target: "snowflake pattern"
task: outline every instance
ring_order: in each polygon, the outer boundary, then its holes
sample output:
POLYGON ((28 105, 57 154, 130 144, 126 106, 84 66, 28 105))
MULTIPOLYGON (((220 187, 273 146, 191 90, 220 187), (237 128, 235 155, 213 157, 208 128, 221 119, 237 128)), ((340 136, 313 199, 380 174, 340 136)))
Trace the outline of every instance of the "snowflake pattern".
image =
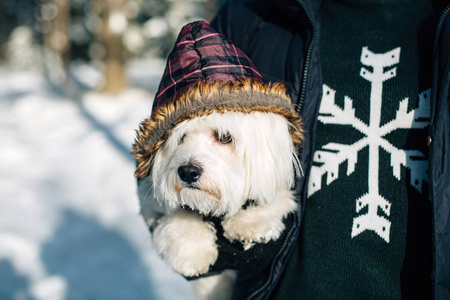
POLYGON ((421 129, 429 126, 430 112, 430 106, 429 101, 430 89, 419 94, 418 107, 408 112, 409 98, 401 99, 395 118, 384 125, 380 124, 382 100, 383 83, 396 76, 396 67, 389 68, 399 63, 401 49, 397 48, 382 54, 373 53, 367 47, 363 47, 360 61, 364 66, 371 67, 372 71, 362 66, 360 76, 371 83, 370 106, 370 122, 366 124, 356 117, 352 99, 345 95, 343 108, 335 104, 335 90, 323 84, 323 96, 319 114, 319 121, 326 124, 350 125, 363 134, 362 138, 350 145, 334 143, 328 143, 314 153, 314 159, 315 165, 312 166, 308 189, 308 197, 321 189, 322 176, 326 174, 326 184, 328 185, 339 177, 339 166, 347 161, 347 176, 353 173, 357 162, 358 152, 367 147, 369 148, 368 175, 368 192, 356 200, 356 213, 367 207, 367 213, 358 216, 353 219, 351 237, 353 238, 365 231, 370 230, 378 234, 385 242, 389 243, 391 222, 384 216, 390 217, 391 202, 379 193, 379 153, 380 147, 390 154, 390 163, 394 177, 401 180, 401 165, 411 171, 410 185, 422 193, 422 184, 429 181, 427 171, 428 167, 425 155, 417 150, 410 150, 398 149, 385 138, 387 134, 398 129, 421 129), (379 208, 383 211, 385 216, 378 214, 379 208))

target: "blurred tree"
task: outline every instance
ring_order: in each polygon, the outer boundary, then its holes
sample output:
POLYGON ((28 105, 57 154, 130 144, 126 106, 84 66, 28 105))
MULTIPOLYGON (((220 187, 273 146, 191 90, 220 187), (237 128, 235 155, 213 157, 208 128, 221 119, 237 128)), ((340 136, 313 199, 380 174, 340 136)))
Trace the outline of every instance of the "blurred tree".
POLYGON ((44 65, 47 76, 51 83, 67 92, 71 88, 70 83, 75 79, 79 87, 90 88, 101 87, 106 91, 115 93, 126 87, 126 63, 129 59, 156 58, 166 58, 182 26, 189 22, 201 19, 210 21, 214 15, 218 5, 227 0, 15 0, 0 0, 0 40, 1 48, 0 57, 6 58, 11 65, 26 68, 32 66, 37 69, 44 65), (87 86, 74 70, 81 65, 87 65, 102 78, 87 86))
POLYGON ((101 40, 104 45, 105 49, 104 68, 105 66, 105 83, 103 89, 105 92, 112 93, 117 93, 121 91, 126 87, 125 60, 125 53, 123 43, 122 44, 123 35, 128 26, 128 21, 126 16, 124 13, 124 0, 104 0, 100 2, 102 8, 101 12, 103 23, 103 27, 101 33, 101 40))
POLYGON ((32 29, 35 23, 34 14, 37 4, 34 0, 26 0, 16 1, 4 0, 0 0, 0 45, 2 48, 0 54, 0 58, 5 58, 6 50, 7 45, 6 44, 11 34, 15 28, 21 26, 25 26, 32 29))
POLYGON ((70 8, 68 0, 45 0, 41 7, 41 14, 45 29, 44 34, 46 72, 51 82, 65 89, 65 90, 69 89, 69 83, 67 74, 70 61, 71 47, 69 31, 70 17, 70 8))

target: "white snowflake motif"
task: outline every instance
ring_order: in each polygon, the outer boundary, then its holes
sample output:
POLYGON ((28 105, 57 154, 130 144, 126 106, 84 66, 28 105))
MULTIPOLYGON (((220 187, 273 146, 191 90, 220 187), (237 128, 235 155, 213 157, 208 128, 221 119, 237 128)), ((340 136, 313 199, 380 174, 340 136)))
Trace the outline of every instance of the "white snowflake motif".
POLYGON ((383 82, 396 76, 396 67, 385 71, 385 69, 399 63, 400 57, 400 47, 382 54, 373 53, 366 47, 362 47, 361 62, 365 66, 372 66, 373 72, 362 66, 360 76, 371 83, 370 108, 370 121, 368 125, 356 117, 352 99, 345 95, 343 108, 335 104, 335 91, 326 85, 323 85, 323 96, 319 114, 319 121, 326 124, 350 125, 363 134, 363 138, 350 145, 334 143, 329 143, 323 146, 321 150, 315 151, 313 159, 316 165, 312 166, 308 189, 308 197, 321 189, 322 176, 327 174, 326 183, 328 185, 339 177, 339 167, 342 163, 347 162, 347 177, 354 172, 359 151, 368 146, 369 150, 368 173, 368 192, 356 200, 356 213, 367 207, 367 213, 354 218, 351 235, 352 239, 365 231, 370 230, 376 233, 389 244, 391 223, 386 217, 390 217, 391 203, 379 193, 379 151, 380 147, 390 154, 390 162, 394 176, 400 181, 402 165, 411 171, 410 184, 421 193, 423 180, 428 182, 427 165, 426 157, 419 151, 398 149, 384 137, 389 133, 398 129, 421 129, 429 125, 430 111, 429 101, 430 89, 420 93, 418 107, 408 112, 408 98, 401 100, 395 118, 389 122, 381 126, 380 121, 382 101, 383 82), (377 214, 379 208, 384 212, 385 216, 377 214))

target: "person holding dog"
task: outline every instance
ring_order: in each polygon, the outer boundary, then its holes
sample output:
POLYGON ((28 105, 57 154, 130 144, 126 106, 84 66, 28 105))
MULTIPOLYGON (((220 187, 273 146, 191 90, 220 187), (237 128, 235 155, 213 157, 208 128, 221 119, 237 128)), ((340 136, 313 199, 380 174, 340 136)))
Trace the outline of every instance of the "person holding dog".
POLYGON ((299 155, 304 174, 296 183, 295 191, 300 208, 269 265, 262 272, 240 272, 234 291, 234 299, 450 299, 450 35, 450 6, 447 1, 381 0, 281 0, 229 0, 223 6, 211 25, 246 53, 261 73, 266 82, 284 82, 298 113, 302 116, 305 133, 299 155))

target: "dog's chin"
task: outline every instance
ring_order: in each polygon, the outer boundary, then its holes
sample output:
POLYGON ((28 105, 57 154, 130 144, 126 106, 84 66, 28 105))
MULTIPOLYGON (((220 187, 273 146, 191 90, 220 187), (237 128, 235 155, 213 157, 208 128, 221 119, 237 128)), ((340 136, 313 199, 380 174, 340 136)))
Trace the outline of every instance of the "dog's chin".
POLYGON ((220 216, 225 213, 224 209, 221 207, 221 203, 220 199, 210 193, 195 187, 183 187, 179 192, 180 201, 181 205, 189 208, 194 210, 203 215, 207 215, 220 216))

